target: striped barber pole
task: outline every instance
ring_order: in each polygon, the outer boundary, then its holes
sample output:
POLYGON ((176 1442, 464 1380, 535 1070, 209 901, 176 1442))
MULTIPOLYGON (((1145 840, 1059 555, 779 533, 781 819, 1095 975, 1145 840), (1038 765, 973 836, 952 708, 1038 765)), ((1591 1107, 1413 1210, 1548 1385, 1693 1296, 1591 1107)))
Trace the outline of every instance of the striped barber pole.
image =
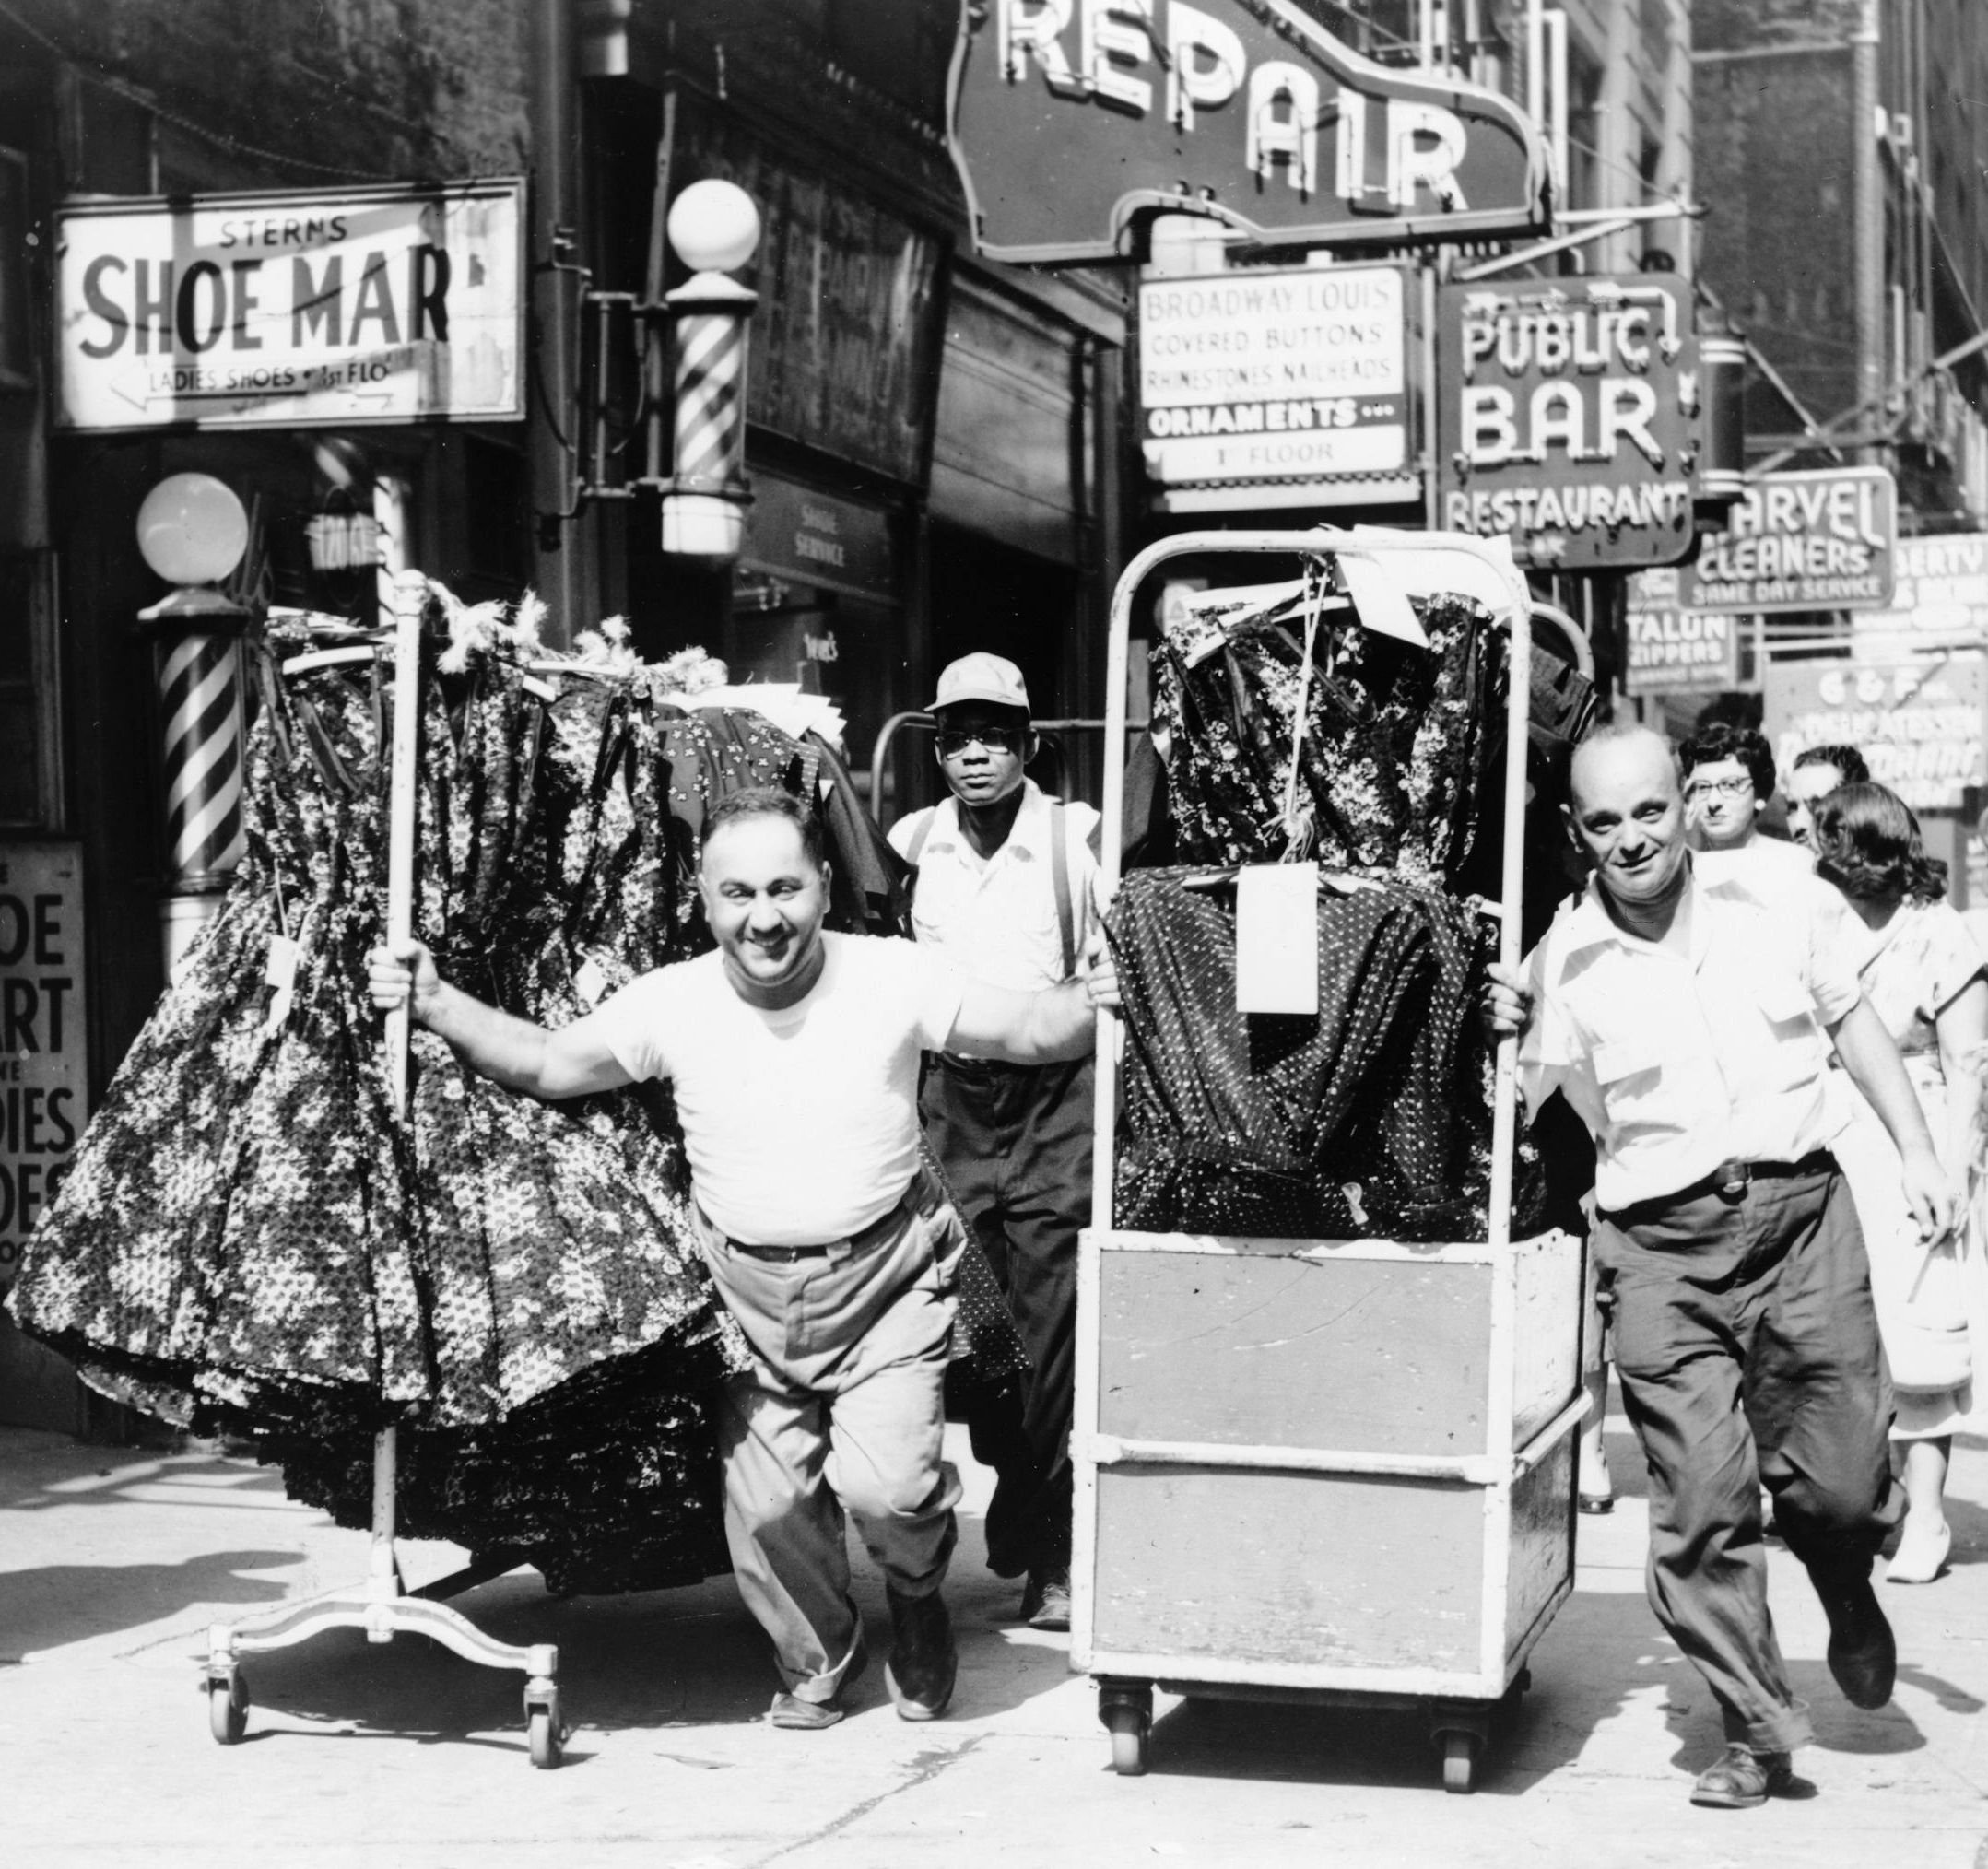
POLYGON ((735 309, 723 312, 686 312, 676 323, 677 363, 676 383, 675 486, 679 491, 719 493, 736 482, 742 470, 745 432, 744 402, 747 323, 735 309))
POLYGON ((244 852, 242 801, 242 722, 239 681, 239 641, 231 635, 194 633, 173 640, 164 652, 159 676, 165 721, 166 819, 176 885, 182 889, 222 878, 237 865, 244 852))

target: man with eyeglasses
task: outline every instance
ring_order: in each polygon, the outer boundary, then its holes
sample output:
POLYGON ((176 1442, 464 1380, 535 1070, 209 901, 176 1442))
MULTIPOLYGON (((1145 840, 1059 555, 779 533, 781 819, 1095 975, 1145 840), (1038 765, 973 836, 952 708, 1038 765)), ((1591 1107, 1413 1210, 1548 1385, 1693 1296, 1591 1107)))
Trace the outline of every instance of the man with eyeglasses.
MULTIPOLYGON (((964 1215, 985 1248, 1032 1364, 1019 1381, 972 1397, 968 1416, 974 1457, 995 1471, 997 1484, 985 1521, 989 1567, 999 1576, 1026 1578, 1020 1616, 1038 1629, 1068 1629, 1072 1493, 1069 1437, 1073 1411, 1076 1234, 1089 1217, 1094 1083, 1090 1060, 1022 1066, 942 1051, 932 1055, 920 1100, 927 1134, 964 1215)), ((1024 772, 1037 747, 1025 681, 1015 663, 982 651, 954 661, 941 672, 934 702, 937 760, 951 796, 898 821, 889 838, 918 871, 912 915, 915 936, 973 981, 1015 991, 1040 992, 1070 979, 1096 925, 1093 887, 1100 818, 1087 804, 1053 802, 1024 772)))

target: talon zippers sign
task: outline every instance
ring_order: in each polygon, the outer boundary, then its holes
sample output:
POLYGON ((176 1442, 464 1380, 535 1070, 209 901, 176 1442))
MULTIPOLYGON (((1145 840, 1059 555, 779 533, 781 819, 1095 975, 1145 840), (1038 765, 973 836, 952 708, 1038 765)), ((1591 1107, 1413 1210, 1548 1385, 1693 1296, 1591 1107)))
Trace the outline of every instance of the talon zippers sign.
POLYGON ((79 431, 167 427, 227 428, 522 418, 523 182, 512 180, 422 187, 68 203, 57 211, 59 372, 56 426, 79 431))
POLYGON ((979 253, 1006 262, 1071 263, 1124 258, 1133 224, 1150 210, 1210 215, 1256 242, 1321 247, 1467 240, 1544 228, 1548 159, 1541 135, 1521 111, 1496 93, 1456 80, 1381 66, 1356 54, 1288 0, 963 0, 949 93, 949 135, 979 253))

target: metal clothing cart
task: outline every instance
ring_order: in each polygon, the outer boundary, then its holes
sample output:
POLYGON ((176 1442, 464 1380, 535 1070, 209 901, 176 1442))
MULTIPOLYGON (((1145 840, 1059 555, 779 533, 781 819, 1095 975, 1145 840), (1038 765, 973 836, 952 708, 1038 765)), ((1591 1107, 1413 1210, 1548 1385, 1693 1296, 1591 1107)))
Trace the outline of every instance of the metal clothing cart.
MULTIPOLYGON (((212 1625, 203 1672, 212 1737, 231 1746, 244 1737, 250 1696, 240 1656, 293 1646, 332 1628, 363 1628, 370 1642, 386 1644, 398 1633, 423 1633, 478 1665, 521 1671, 526 1675, 523 1697, 529 1752, 533 1766, 550 1769, 560 1763, 563 1741, 555 1645, 515 1646, 499 1641, 439 1600, 505 1573, 523 1560, 494 1552, 418 1593, 406 1593, 395 1551, 397 1429, 390 1425, 375 1440, 370 1568, 365 1581, 239 1623, 212 1625)), ((411 935, 422 617, 430 586, 419 572, 401 572, 393 581, 394 687, 389 825, 387 933, 390 943, 411 935)), ((409 1012, 405 1006, 386 1016, 388 1087, 396 1118, 406 1116, 409 1034, 409 1012)), ((369 647, 323 652, 297 659, 309 666, 371 658, 377 651, 369 647)))
MULTIPOLYGON (((1116 1770, 1133 1776, 1147 1769, 1154 1686, 1185 1697, 1425 1710, 1449 1791, 1470 1792, 1494 1722, 1524 1690, 1528 1654, 1573 1586, 1575 1433, 1587 1410, 1580 1379, 1582 1244, 1563 1232, 1511 1238, 1515 1044, 1508 1039, 1497 1057, 1488 1240, 1428 1246, 1386 1240, 1243 1238, 1123 1230, 1113 1226, 1121 1027, 1100 1022, 1093 1224, 1081 1234, 1073 1453, 1076 1490, 1072 1668, 1094 1675, 1116 1770)), ((1462 591, 1487 603, 1511 630, 1500 958, 1517 961, 1530 666, 1527 590, 1508 556, 1465 535, 1364 529, 1207 532, 1173 535, 1141 553, 1119 580, 1111 614, 1107 745, 1123 744, 1132 595, 1154 567, 1186 553, 1328 556, 1346 549, 1393 563, 1422 589, 1462 591)), ((1102 868, 1108 889, 1119 877, 1123 774, 1107 766, 1102 868)))

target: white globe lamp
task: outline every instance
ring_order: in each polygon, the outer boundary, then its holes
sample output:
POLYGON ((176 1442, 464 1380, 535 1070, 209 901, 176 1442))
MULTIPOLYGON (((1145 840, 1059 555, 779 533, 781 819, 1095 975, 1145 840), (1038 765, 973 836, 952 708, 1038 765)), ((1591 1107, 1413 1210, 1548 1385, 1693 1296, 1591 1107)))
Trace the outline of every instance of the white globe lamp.
POLYGON ((227 576, 241 563, 249 543, 248 517, 241 500, 226 484, 210 475, 192 472, 172 475, 155 487, 142 502, 136 521, 137 544, 147 565, 165 582, 182 588, 212 585, 227 576))
POLYGON ((694 182, 683 190, 670 208, 666 224, 670 242, 684 264, 696 273, 731 271, 751 258, 760 236, 760 218, 756 206, 747 192, 731 182, 713 178, 694 182))

